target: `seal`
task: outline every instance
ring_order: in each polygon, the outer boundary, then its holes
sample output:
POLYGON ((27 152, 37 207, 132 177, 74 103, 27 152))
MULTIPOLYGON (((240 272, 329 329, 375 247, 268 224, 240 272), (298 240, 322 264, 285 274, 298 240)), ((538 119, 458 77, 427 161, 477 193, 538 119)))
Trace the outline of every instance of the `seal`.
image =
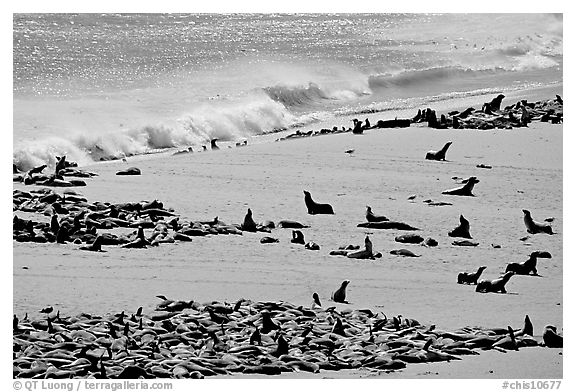
POLYGON ((428 152, 427 151, 426 158, 428 160, 434 160, 441 161, 439 160, 446 161, 445 156, 448 149, 451 146, 452 142, 450 141, 445 144, 441 150, 437 151, 432 150, 428 152))
POLYGON ((424 239, 424 238, 418 235, 414 234, 404 234, 406 235, 402 235, 395 237, 395 241, 397 242, 404 243, 409 243, 416 244, 420 243, 425 240, 424 239))
POLYGON ((260 243, 264 244, 269 243, 278 243, 279 241, 279 239, 267 236, 260 239, 260 243))
POLYGON ((366 206, 366 218, 367 222, 376 222, 389 221, 389 219, 387 217, 379 215, 375 215, 372 211, 371 207, 370 206, 366 206))
POLYGON ((529 259, 522 263, 509 263, 506 268, 506 272, 510 271, 520 275, 528 275, 531 273, 538 276, 536 266, 537 262, 537 258, 550 258, 553 256, 548 252, 536 251, 531 253, 529 259))
POLYGON ((218 150, 219 148, 216 144, 216 142, 220 139, 215 138, 213 140, 212 138, 210 142, 211 144, 211 149, 214 150, 218 150))
POLYGON ((309 214, 313 215, 318 214, 334 214, 333 207, 329 204, 322 204, 314 202, 311 195, 308 191, 304 190, 304 196, 305 194, 304 200, 309 214))
POLYGON ((305 249, 312 250, 320 250, 320 246, 316 243, 312 241, 309 242, 305 244, 305 249))
POLYGON ((349 280, 344 280, 341 285, 339 289, 332 293, 331 299, 335 302, 344 303, 348 303, 346 300, 346 289, 350 282, 349 280))
POLYGON ((472 238, 469 231, 470 227, 469 221, 462 216, 464 215, 460 215, 460 225, 447 234, 451 237, 456 237, 472 239, 472 238))
POLYGON ((547 325, 544 330, 543 335, 543 345, 552 348, 563 348, 563 337, 558 334, 555 326, 551 325, 547 325))
POLYGON ((372 243, 368 235, 365 238, 365 248, 366 249, 346 254, 348 258, 365 259, 372 259, 374 258, 373 249, 372 243))
POLYGON ((551 225, 538 222, 534 221, 531 215, 530 211, 523 209, 524 217, 524 222, 527 229, 527 232, 531 234, 544 233, 551 235, 554 234, 551 225))
POLYGON ((471 193, 476 183, 479 183, 479 180, 474 176, 468 178, 465 182, 464 186, 448 190, 442 192, 442 194, 450 195, 465 196, 476 196, 471 193))
POLYGON ((483 271, 487 268, 486 266, 482 266, 478 268, 477 272, 473 273, 462 272, 458 274, 457 281, 458 284, 470 284, 477 285, 478 280, 483 271))
POLYGON ((144 232, 144 228, 140 227, 139 226, 137 234, 137 238, 133 241, 122 245, 122 248, 144 248, 149 245, 150 245, 150 243, 145 237, 144 232))
POLYGON ((485 293, 492 292, 496 293, 498 292, 502 293, 506 293, 505 286, 509 280, 514 274, 514 272, 507 272, 499 278, 492 280, 483 280, 478 283, 476 288, 476 292, 480 292, 485 293))

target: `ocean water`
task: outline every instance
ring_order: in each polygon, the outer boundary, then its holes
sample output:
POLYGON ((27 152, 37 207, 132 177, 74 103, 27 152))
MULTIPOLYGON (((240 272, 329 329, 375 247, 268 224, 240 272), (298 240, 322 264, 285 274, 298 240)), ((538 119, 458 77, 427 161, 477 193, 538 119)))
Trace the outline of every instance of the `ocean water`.
POLYGON ((13 22, 14 163, 23 171, 41 163, 55 164, 55 156, 64 154, 81 164, 185 146, 198 148, 212 138, 228 141, 237 141, 280 130, 301 127, 313 129, 315 123, 346 115, 411 107, 455 97, 488 94, 562 82, 563 56, 562 16, 548 14, 131 14, 14 14, 13 22))

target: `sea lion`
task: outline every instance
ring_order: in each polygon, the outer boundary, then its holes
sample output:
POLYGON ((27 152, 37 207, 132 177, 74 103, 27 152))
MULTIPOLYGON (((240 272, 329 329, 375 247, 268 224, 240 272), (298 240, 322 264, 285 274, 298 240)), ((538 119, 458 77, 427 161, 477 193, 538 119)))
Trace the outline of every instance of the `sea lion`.
POLYGON ((134 167, 130 167, 130 168, 116 172, 116 175, 141 175, 141 170, 138 168, 134 167))
POLYGON ((348 303, 346 300, 346 289, 350 282, 349 280, 344 280, 341 285, 339 289, 332 293, 331 298, 334 302, 344 303, 348 303))
POLYGON ((397 242, 404 243, 410 243, 414 244, 421 243, 424 239, 424 238, 418 235, 414 234, 404 234, 406 235, 402 235, 395 237, 395 241, 397 242))
POLYGON ((66 167, 66 157, 64 154, 58 161, 55 168, 55 175, 59 175, 60 171, 65 169, 66 167))
POLYGON ((267 236, 260 239, 260 243, 264 244, 269 243, 276 243, 280 242, 279 239, 267 236))
POLYGON ((289 228, 298 229, 305 228, 309 228, 310 226, 302 224, 302 223, 296 221, 286 220, 282 220, 278 223, 278 227, 283 228, 289 228))
POLYGON ((105 252, 105 251, 101 249, 102 242, 102 238, 99 234, 94 240, 92 244, 88 246, 80 247, 79 249, 83 250, 99 252, 105 252))
POLYGON ((347 255, 348 258, 365 259, 373 259, 374 257, 372 243, 368 235, 366 235, 365 240, 365 248, 366 249, 355 252, 349 253, 347 255))
POLYGON ((424 159, 430 160, 434 160, 441 161, 439 160, 446 161, 445 156, 448 149, 451 146, 452 142, 448 141, 441 150, 437 151, 432 150, 428 152, 427 151, 426 158, 424 159))
POLYGON ((311 195, 308 191, 304 190, 304 196, 305 194, 304 200, 309 214, 313 215, 318 214, 334 214, 333 207, 329 204, 322 204, 314 202, 311 195))
POLYGON ((547 325, 544 330, 543 335, 543 345, 552 348, 563 348, 563 337, 557 333, 556 327, 552 325, 547 325))
POLYGON ((509 263, 506 268, 506 272, 512 271, 516 274, 523 275, 528 275, 531 273, 538 276, 536 266, 537 262, 537 258, 551 258, 551 253, 547 252, 536 251, 531 253, 529 259, 522 263, 509 263))
POLYGON ((554 234, 550 225, 534 221, 531 215, 530 211, 523 209, 524 217, 524 222, 527 229, 527 232, 531 234, 544 233, 551 235, 554 234))
POLYGON ((144 231, 143 227, 139 227, 138 230, 137 234, 137 238, 133 241, 122 245, 122 248, 145 248, 145 247, 150 245, 150 242, 145 238, 144 231))
POLYGON ((458 274, 457 281, 458 284, 470 284, 477 285, 478 280, 483 271, 487 268, 486 266, 482 266, 478 268, 478 270, 474 273, 472 273, 462 272, 458 274))
POLYGON ((357 227, 369 228, 374 229, 384 229, 399 230, 414 231, 419 229, 402 222, 390 221, 382 221, 378 222, 366 222, 358 224, 357 227))
POLYGON ((404 249, 399 249, 390 251, 390 254, 395 255, 407 257, 419 257, 422 255, 418 255, 407 249, 402 248, 404 249))
POLYGON ((370 206, 366 206, 366 218, 367 222, 378 222, 387 221, 389 220, 387 217, 379 215, 375 215, 372 211, 371 207, 370 206))
POLYGON ((478 283, 476 288, 476 292, 480 292, 485 293, 492 292, 496 293, 498 292, 502 293, 506 293, 505 286, 509 280, 515 273, 509 271, 499 278, 492 280, 483 280, 478 283))
POLYGON ((211 145, 211 149, 214 150, 218 150, 219 148, 216 144, 216 142, 220 139, 215 138, 210 140, 211 145))
POLYGON ((240 227, 241 230, 251 232, 256 232, 257 230, 256 224, 252 217, 252 212, 250 208, 249 207, 245 216, 243 224, 240 227))
POLYGON ((456 237, 472 239, 472 238, 469 231, 470 227, 469 221, 462 216, 464 215, 460 215, 460 225, 448 233, 449 237, 456 237))
POLYGON ((317 306, 319 307, 322 307, 319 297, 318 293, 314 292, 312 296, 313 298, 313 308, 315 304, 317 306))
POLYGON ((479 243, 474 241, 465 240, 461 240, 459 241, 454 241, 453 240, 452 245, 457 246, 470 246, 474 247, 479 245, 479 243))
POLYGON ((320 246, 316 243, 312 241, 306 243, 304 247, 309 250, 320 250, 320 246))
POLYGON ((502 103, 502 101, 505 97, 504 95, 500 94, 487 104, 492 111, 499 111, 502 103))
POLYGON ((304 245, 305 243, 304 236, 302 232, 298 230, 292 230, 292 236, 291 243, 301 244, 304 245))
POLYGON ((363 134, 363 131, 364 129, 362 125, 362 121, 356 120, 358 119, 353 119, 354 126, 352 132, 354 134, 363 134))
POLYGON ((479 180, 474 176, 472 176, 467 179, 462 187, 460 187, 448 190, 442 192, 442 194, 462 196, 476 196, 471 193, 476 183, 479 183, 479 180))
POLYGON ((429 237, 427 238, 426 238, 423 245, 426 246, 430 247, 434 247, 438 245, 438 241, 430 237, 429 237))

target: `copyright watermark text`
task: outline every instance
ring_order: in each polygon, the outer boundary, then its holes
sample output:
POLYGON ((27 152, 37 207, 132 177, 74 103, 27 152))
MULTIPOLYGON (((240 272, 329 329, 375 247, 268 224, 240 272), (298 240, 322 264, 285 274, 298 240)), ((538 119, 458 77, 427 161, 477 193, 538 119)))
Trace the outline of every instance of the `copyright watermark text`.
POLYGON ((170 390, 174 387, 171 382, 148 382, 144 380, 103 381, 95 380, 80 380, 68 381, 46 380, 17 380, 13 382, 13 389, 17 391, 23 390, 28 391, 46 390, 53 391, 65 391, 69 392, 76 391, 102 391, 143 390, 170 390))

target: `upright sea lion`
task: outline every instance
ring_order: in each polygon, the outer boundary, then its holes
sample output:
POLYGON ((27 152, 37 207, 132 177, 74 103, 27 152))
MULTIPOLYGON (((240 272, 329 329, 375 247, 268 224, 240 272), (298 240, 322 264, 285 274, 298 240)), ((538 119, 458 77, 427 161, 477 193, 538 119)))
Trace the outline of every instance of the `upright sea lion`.
POLYGON ((216 144, 216 142, 220 139, 215 138, 213 140, 212 138, 210 142, 211 144, 211 149, 214 150, 218 150, 219 148, 216 144))
POLYGON ((547 325, 544 330, 543 335, 543 344, 548 347, 553 348, 563 348, 563 337, 557 333, 556 327, 552 325, 547 325))
POLYGON ((458 237, 472 239, 472 238, 469 231, 470 227, 469 221, 464 218, 463 215, 460 215, 460 225, 447 234, 451 237, 458 237))
POLYGON ((479 183, 479 180, 474 176, 468 178, 465 182, 464 186, 448 190, 442 192, 442 194, 462 196, 476 196, 471 193, 476 183, 479 183))
POLYGON ((353 134, 362 134, 364 129, 362 125, 362 121, 358 121, 357 119, 353 119, 354 127, 352 131, 353 134))
POLYGON ((530 211, 523 209, 524 217, 524 222, 527 229, 527 232, 531 234, 544 233, 551 235, 554 234, 552 231, 551 225, 546 224, 534 221, 531 215, 530 211))
POLYGON ((375 215, 372 211, 371 207, 370 206, 366 206, 366 218, 367 222, 376 222, 387 221, 389 220, 387 217, 379 215, 375 215))
POLYGON ((356 252, 348 253, 347 256, 349 258, 363 259, 367 259, 374 258, 373 249, 372 243, 368 235, 365 238, 365 249, 356 252))
POLYGON ((244 221, 240 228, 244 231, 254 232, 258 231, 257 230, 256 224, 252 217, 252 212, 250 208, 249 207, 245 216, 244 221))
POLYGON ((313 215, 316 214, 334 214, 333 207, 329 204, 322 204, 314 202, 311 195, 308 191, 304 190, 304 196, 305 194, 304 200, 309 214, 313 215))
POLYGON ((312 298, 313 296, 313 305, 320 307, 322 306, 320 301, 318 293, 314 292, 312 298))
POLYGON ((81 247, 78 249, 85 250, 99 252, 105 252, 105 251, 101 249, 102 242, 102 238, 101 236, 97 236, 94 240, 92 244, 88 246, 81 247))
POLYGON ((529 259, 522 263, 509 263, 506 268, 506 272, 512 271, 513 272, 520 275, 529 275, 531 272, 533 275, 537 275, 537 271, 536 266, 537 262, 537 258, 551 258, 551 253, 547 252, 536 251, 531 253, 529 259))
POLYGON ((305 243, 304 236, 302 232, 298 230, 292 230, 292 236, 291 243, 301 244, 304 245, 305 243))
POLYGON ((441 161, 439 160, 446 161, 445 156, 448 149, 451 146, 452 142, 448 141, 441 150, 437 151, 432 150, 428 152, 427 151, 426 158, 428 160, 434 160, 441 161))
POLYGON ((341 285, 339 289, 334 292, 331 297, 331 299, 335 302, 343 303, 347 303, 346 298, 346 289, 350 282, 349 280, 344 280, 341 285))
POLYGON ((506 293, 505 286, 509 280, 514 274, 514 272, 507 272, 499 278, 492 280, 483 280, 478 283, 476 288, 476 292, 480 292, 484 293, 491 292, 498 293, 496 292, 506 293))
POLYGON ((462 272, 458 274, 457 283, 460 284, 470 284, 477 285, 477 282, 479 278, 482 273, 487 267, 486 266, 482 266, 478 268, 478 270, 474 273, 472 273, 462 272))
POLYGON ((494 111, 499 111, 502 103, 502 101, 505 97, 504 95, 500 94, 492 100, 488 105, 491 110, 494 111))
POLYGON ((64 154, 58 161, 55 168, 55 175, 57 175, 61 172, 60 171, 66 168, 66 157, 64 154))
POLYGON ((144 231, 143 227, 139 227, 138 230, 137 234, 137 238, 133 241, 126 244, 122 245, 122 248, 145 248, 145 247, 150 245, 150 242, 145 238, 144 231))

